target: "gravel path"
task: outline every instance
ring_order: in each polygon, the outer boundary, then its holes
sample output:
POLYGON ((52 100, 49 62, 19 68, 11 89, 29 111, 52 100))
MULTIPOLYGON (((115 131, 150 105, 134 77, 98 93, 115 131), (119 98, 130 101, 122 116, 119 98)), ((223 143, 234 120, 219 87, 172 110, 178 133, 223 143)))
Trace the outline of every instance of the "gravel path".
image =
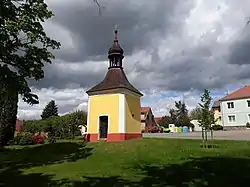
MULTIPOLYGON (((218 131, 214 132, 214 139, 221 140, 250 140, 250 130, 245 130, 247 131, 218 131)), ((190 132, 188 133, 147 133, 143 134, 143 137, 148 138, 170 138, 189 139, 201 139, 201 132, 190 132)), ((210 133, 207 134, 210 136, 210 133)))

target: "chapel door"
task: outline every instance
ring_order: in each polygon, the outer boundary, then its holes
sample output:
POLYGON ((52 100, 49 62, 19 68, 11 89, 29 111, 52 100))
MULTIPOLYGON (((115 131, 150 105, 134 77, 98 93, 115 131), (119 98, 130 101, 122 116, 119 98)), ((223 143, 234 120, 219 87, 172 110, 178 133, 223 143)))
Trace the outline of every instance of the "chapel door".
POLYGON ((99 139, 107 139, 108 129, 108 116, 100 116, 99 119, 99 139))

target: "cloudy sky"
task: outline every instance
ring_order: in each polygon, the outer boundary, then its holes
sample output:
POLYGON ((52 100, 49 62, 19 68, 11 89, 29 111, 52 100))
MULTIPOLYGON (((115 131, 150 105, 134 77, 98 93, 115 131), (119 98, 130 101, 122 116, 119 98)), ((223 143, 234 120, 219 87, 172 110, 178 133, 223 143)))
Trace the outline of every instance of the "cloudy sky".
POLYGON ((249 53, 250 43, 250 27, 245 27, 250 13, 250 0, 244 0, 156 0, 152 1, 138 0, 99 0, 102 10, 100 15, 97 5, 91 0, 47 0, 48 6, 54 12, 55 17, 47 21, 44 25, 47 34, 61 42, 62 46, 60 50, 54 52, 56 58, 51 65, 45 66, 45 78, 38 82, 31 82, 32 90, 39 95, 40 105, 30 106, 20 101, 18 117, 22 119, 32 119, 39 118, 42 110, 48 101, 54 99, 58 105, 60 114, 64 114, 75 109, 87 109, 87 101, 88 97, 84 91, 103 79, 107 71, 108 66, 107 59, 107 52, 113 41, 113 28, 116 23, 119 29, 119 42, 125 51, 124 68, 130 82, 145 94, 142 100, 142 106, 151 106, 156 117, 166 114, 168 110, 177 100, 184 99, 190 109, 195 107, 200 99, 200 95, 204 88, 210 89, 214 99, 220 99, 227 91, 231 92, 249 83, 250 78, 249 67, 250 57, 249 53))

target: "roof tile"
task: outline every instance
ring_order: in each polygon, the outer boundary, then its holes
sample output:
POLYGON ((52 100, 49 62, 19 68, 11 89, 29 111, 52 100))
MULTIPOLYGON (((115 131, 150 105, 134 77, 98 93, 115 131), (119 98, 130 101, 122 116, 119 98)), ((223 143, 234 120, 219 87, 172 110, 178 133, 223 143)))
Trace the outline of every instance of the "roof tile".
POLYGON ((98 84, 87 91, 87 93, 91 93, 92 92, 106 90, 120 88, 124 88, 136 93, 142 96, 143 94, 132 85, 131 85, 126 76, 124 72, 123 68, 110 68, 107 73, 103 81, 98 84))
POLYGON ((150 107, 141 107, 141 113, 147 113, 150 109, 150 107))
POLYGON ((245 86, 232 93, 226 96, 219 100, 221 101, 230 100, 237 99, 246 98, 250 98, 250 86, 245 86))

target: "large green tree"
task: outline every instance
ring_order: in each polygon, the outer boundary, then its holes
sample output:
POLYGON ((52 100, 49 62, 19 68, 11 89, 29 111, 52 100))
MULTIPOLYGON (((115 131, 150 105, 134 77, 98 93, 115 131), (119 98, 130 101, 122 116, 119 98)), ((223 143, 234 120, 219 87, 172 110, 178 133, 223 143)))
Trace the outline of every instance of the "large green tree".
MULTIPOLYGON (((60 43, 48 37, 45 32, 42 23, 53 16, 53 13, 49 10, 44 0, 0 0, 0 13, 1 11, 0 20, 0 146, 6 144, 7 139, 4 138, 9 131, 8 128, 14 129, 15 125, 15 121, 17 112, 18 95, 20 95, 24 101, 30 104, 38 104, 38 96, 31 93, 31 90, 28 84, 28 79, 38 80, 44 78, 44 73, 43 68, 46 63, 51 63, 53 56, 50 49, 59 49, 60 43), (4 117, 9 116, 10 112, 12 117, 9 121, 4 117)), ((13 131, 11 136, 13 137, 14 133, 13 131)))
POLYGON ((44 119, 46 119, 53 116, 58 116, 58 106, 56 105, 54 100, 51 100, 45 107, 43 110, 42 115, 41 113, 41 118, 44 119))

